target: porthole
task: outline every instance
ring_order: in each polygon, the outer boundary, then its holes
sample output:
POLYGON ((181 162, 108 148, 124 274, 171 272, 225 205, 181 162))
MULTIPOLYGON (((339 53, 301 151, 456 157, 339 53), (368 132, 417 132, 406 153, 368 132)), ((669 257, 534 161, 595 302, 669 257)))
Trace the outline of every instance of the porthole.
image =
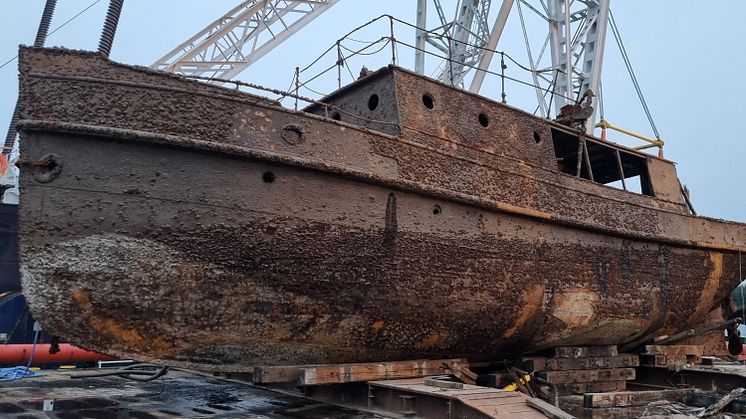
POLYGON ((439 205, 435 205, 432 210, 433 215, 439 215, 442 211, 441 207, 439 205))
POLYGON ((379 103, 379 96, 376 94, 374 94, 369 97, 368 102, 368 106, 369 110, 373 111, 374 110, 378 107, 379 103))
POLYGON ((304 132, 303 128, 297 125, 292 124, 284 125, 281 136, 288 144, 295 145, 300 144, 304 139, 304 132))
POLYGON ((486 127, 490 126, 489 125, 489 120, 488 116, 484 113, 480 113, 478 116, 478 120, 481 126, 486 127))
POLYGON ((540 134, 536 131, 533 132, 533 137, 534 141, 538 144, 541 142, 541 138, 540 134))
POLYGON ((334 112, 331 117, 333 120, 340 121, 341 119, 341 114, 338 112, 334 112))
POLYGON ((265 172, 264 172, 262 176, 262 179, 264 183, 272 183, 274 182, 276 178, 273 172, 269 171, 265 172))
POLYGON ((429 94, 425 93, 422 97, 422 101, 424 106, 429 109, 433 109, 434 107, 434 101, 433 97, 429 94))

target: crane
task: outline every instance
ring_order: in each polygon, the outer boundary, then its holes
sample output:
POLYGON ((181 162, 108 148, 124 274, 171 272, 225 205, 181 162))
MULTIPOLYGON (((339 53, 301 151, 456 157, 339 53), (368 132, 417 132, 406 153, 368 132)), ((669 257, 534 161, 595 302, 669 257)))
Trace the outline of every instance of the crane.
POLYGON ((227 79, 233 78, 331 7, 340 0, 250 0, 242 2, 154 63, 151 68, 179 74, 227 79))
MULTIPOLYGON (((417 0, 415 71, 424 75, 427 48, 435 48, 441 56, 448 57, 439 64, 437 79, 463 89, 466 80, 471 79, 468 90, 479 93, 510 14, 518 12, 523 30, 538 103, 538 111, 549 116, 552 101, 556 114, 563 106, 573 103, 588 91, 598 94, 600 84, 610 0, 503 0, 493 23, 489 22, 492 0, 456 0, 456 10, 451 19, 441 0, 417 0), (543 49, 532 55, 522 8, 527 9, 544 19, 548 29, 543 49), (428 7, 432 3, 437 19, 433 26, 429 25, 428 7), (546 65, 541 64, 549 59, 545 53, 548 44, 552 60, 546 65), (549 100, 546 92, 552 92, 549 100)), ((242 2, 154 63, 151 68, 180 74, 225 79, 233 78, 316 18, 336 4, 340 0, 249 0, 242 2)), ((595 110, 588 118, 595 119, 595 110)), ((594 124, 587 124, 590 132, 594 124)))

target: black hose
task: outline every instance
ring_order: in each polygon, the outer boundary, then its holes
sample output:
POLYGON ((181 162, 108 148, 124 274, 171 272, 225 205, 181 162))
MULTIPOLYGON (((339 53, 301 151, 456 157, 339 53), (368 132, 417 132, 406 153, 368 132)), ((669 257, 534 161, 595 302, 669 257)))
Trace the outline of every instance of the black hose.
MULTIPOLYGON (((34 47, 43 47, 45 42, 56 6, 57 0, 47 0, 44 8, 34 43, 34 47)), ((3 145, 2 154, 8 156, 12 151, 16 135, 16 128, 19 118, 19 110, 18 103, 17 101, 13 112, 5 140, 3 145)), ((0 199, 2 199, 2 195, 0 195, 0 199)))
POLYGON ((43 47, 45 43, 51 22, 56 6, 57 0, 47 0, 44 8, 34 44, 34 47, 43 47))
POLYGON ((98 52, 102 54, 108 58, 111 50, 123 6, 124 0, 110 0, 110 4, 107 13, 102 31, 98 48, 98 52))
MULTIPOLYGON (((15 141, 16 133, 16 126, 18 122, 19 118, 19 107, 17 101, 13 112, 10 123, 3 146, 2 153, 6 156, 10 155, 12 151, 15 141)), ((0 199, 2 199, 1 195, 0 199)))
POLYGON ((164 375, 168 372, 169 368, 168 366, 161 366, 153 364, 135 364, 115 369, 89 372, 75 373, 71 374, 71 379, 90 378, 113 376, 119 376, 119 377, 135 381, 146 382, 152 381, 164 375))

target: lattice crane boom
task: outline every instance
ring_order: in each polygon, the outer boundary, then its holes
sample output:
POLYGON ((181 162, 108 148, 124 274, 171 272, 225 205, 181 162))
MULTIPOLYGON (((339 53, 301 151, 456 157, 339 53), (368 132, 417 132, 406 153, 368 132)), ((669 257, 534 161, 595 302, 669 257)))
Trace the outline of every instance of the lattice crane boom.
POLYGON ((340 0, 248 0, 241 3, 154 63, 151 67, 159 70, 188 75, 228 79, 233 78, 270 51, 334 5, 340 0))

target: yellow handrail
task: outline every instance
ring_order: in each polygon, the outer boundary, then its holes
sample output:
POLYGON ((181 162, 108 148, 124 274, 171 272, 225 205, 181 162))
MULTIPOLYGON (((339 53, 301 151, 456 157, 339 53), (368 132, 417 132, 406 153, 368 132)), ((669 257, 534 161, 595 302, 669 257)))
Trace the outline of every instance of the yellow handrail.
POLYGON ((644 136, 616 126, 603 119, 602 119, 594 126, 602 129, 601 139, 606 139, 606 129, 611 129, 616 131, 647 142, 648 144, 636 147, 634 148, 637 150, 642 150, 654 147, 659 147, 659 157, 663 156, 662 149, 665 144, 663 140, 659 139, 655 139, 649 138, 644 136))

